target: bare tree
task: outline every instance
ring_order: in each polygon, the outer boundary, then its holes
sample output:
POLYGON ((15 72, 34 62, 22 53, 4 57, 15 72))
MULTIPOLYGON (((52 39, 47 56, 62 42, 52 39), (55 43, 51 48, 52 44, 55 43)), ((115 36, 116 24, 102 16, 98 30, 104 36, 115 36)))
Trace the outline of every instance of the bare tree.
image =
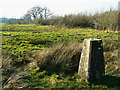
POLYGON ((54 14, 52 13, 51 13, 49 9, 46 7, 32 7, 31 9, 27 11, 27 12, 23 17, 23 18, 28 20, 39 19, 37 18, 42 19, 46 19, 52 16, 54 14))
POLYGON ((31 15, 27 13, 22 17, 22 18, 26 20, 30 20, 31 22, 32 18, 31 20, 31 15))
POLYGON ((53 12, 52 14, 49 9, 46 7, 44 9, 44 19, 48 18, 52 16, 53 16, 53 12))

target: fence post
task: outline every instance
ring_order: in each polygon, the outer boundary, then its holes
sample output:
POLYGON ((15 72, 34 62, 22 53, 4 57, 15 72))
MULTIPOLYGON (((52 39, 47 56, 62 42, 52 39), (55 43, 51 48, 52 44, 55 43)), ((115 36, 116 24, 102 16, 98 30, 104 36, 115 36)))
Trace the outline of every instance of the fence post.
POLYGON ((85 39, 83 43, 83 48, 79 64, 78 75, 79 73, 80 77, 85 79, 86 81, 91 82, 95 79, 97 78, 98 79, 105 75, 105 68, 104 61, 103 48, 103 44, 101 39, 88 38, 90 39, 85 39))

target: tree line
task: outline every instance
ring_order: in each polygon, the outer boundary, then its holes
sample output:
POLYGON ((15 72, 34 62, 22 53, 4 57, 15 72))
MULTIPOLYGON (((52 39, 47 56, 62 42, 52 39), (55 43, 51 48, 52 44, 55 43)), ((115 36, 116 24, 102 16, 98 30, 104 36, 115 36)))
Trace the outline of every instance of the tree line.
POLYGON ((73 28, 78 27, 87 28, 87 27, 96 29, 109 30, 107 29, 114 30, 118 30, 118 12, 117 10, 113 10, 111 9, 105 12, 97 13, 93 14, 95 15, 83 13, 75 14, 71 14, 63 16, 54 16, 54 14, 46 7, 32 7, 31 9, 27 11, 27 13, 22 17, 23 18, 19 20, 11 23, 12 22, 7 22, 10 24, 33 24, 48 25, 52 25, 60 27, 64 27, 73 28))

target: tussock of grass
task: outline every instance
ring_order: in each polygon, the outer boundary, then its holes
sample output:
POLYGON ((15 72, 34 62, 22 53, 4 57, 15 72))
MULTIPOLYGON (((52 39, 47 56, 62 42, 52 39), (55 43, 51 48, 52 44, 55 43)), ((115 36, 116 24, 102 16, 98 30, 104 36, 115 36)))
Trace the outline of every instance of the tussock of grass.
POLYGON ((36 59, 35 59, 37 66, 41 69, 51 70, 54 71, 66 73, 70 73, 77 72, 79 62, 80 58, 80 56, 82 48, 82 44, 77 42, 72 42, 67 45, 61 44, 56 46, 49 50, 45 50, 36 54, 36 59))

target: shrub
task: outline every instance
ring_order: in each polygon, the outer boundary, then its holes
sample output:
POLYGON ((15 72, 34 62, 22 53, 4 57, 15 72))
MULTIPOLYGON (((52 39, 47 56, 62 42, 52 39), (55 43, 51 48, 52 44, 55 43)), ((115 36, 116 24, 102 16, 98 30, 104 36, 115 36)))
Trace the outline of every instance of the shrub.
POLYGON ((100 13, 96 13, 93 17, 94 17, 94 28, 99 29, 107 30, 105 29, 112 30, 117 30, 118 28, 118 11, 116 11, 111 9, 108 11, 100 13))

